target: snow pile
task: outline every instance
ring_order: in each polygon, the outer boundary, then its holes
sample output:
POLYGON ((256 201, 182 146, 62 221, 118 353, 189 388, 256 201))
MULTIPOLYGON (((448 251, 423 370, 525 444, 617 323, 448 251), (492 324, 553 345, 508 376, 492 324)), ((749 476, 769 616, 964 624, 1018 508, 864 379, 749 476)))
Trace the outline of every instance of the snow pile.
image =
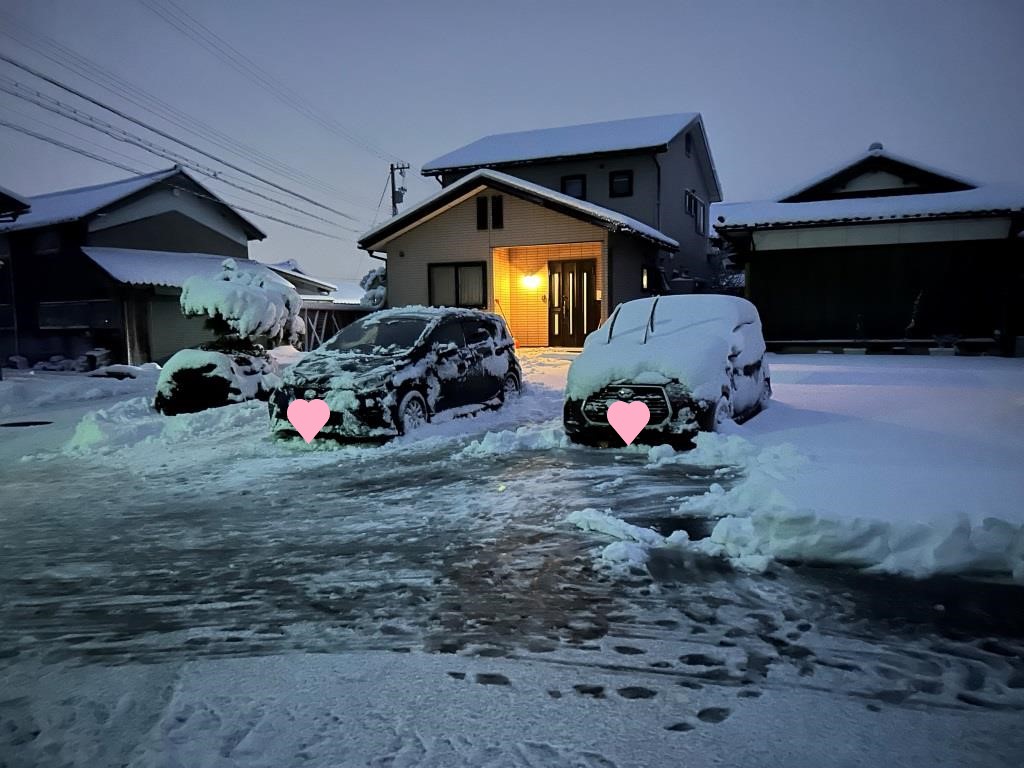
POLYGON ((455 458, 468 458, 506 454, 517 451, 538 450, 546 450, 568 447, 570 444, 560 421, 520 427, 515 430, 506 430, 497 432, 489 431, 481 439, 471 442, 455 458))
MULTIPOLYGON (((194 399, 197 403, 208 400, 206 389, 217 402, 211 402, 207 407, 240 402, 264 396, 282 383, 272 359, 252 355, 232 354, 209 350, 183 349, 173 355, 161 370, 156 389, 157 406, 163 408, 160 403, 174 403, 178 406, 194 399), (223 389, 224 402, 220 402, 218 394, 223 389), (226 388, 214 380, 226 381, 226 388)), ((177 406, 166 412, 181 411, 177 406)))
POLYGON ((137 378, 154 377, 158 376, 161 370, 161 366, 157 363, 149 362, 141 365, 113 364, 100 367, 89 373, 89 377, 132 378, 137 378))
POLYGON ((62 372, 5 371, 4 378, 0 383, 0 416, 8 416, 54 406, 64 406, 76 402, 102 399, 152 391, 156 368, 141 367, 139 377, 125 379, 93 377, 78 373, 62 372))
POLYGON ((379 267, 368 272, 360 281, 359 285, 365 291, 359 303, 365 307, 380 308, 385 304, 387 289, 387 282, 386 267, 379 267))
POLYGON ((239 269, 234 259, 227 259, 223 262, 221 274, 214 278, 196 275, 185 281, 180 299, 181 307, 186 316, 206 316, 223 319, 237 335, 243 338, 262 336, 276 338, 288 335, 290 341, 294 341, 299 327, 296 321, 301 304, 300 296, 291 285, 282 279, 275 279, 272 274, 239 269))
POLYGON ((665 539, 654 530, 633 525, 623 521, 613 516, 610 509, 603 512, 592 508, 571 512, 566 521, 585 531, 593 531, 613 537, 617 540, 603 549, 601 555, 602 560, 611 565, 620 567, 641 566, 646 562, 648 549, 665 545, 665 539))
POLYGON ((148 398, 140 397, 119 402, 108 408, 87 413, 80 421, 72 437, 63 447, 63 453, 74 456, 118 453, 123 450, 130 451, 136 464, 140 455, 150 457, 149 447, 157 459, 163 461, 173 446, 190 443, 202 438, 215 438, 220 442, 229 442, 237 450, 244 444, 268 441, 266 410, 265 403, 251 401, 199 413, 165 417, 155 411, 148 398))

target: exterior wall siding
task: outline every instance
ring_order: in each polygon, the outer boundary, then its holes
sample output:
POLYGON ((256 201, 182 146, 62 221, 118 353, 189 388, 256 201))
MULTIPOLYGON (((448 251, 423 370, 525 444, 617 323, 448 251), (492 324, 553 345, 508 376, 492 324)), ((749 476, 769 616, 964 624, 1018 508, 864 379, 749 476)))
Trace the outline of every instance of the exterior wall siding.
POLYGON ((388 264, 388 307, 427 304, 429 300, 428 281, 428 265, 432 263, 482 261, 487 264, 488 282, 488 306, 494 307, 493 297, 497 289, 493 280, 495 265, 491 254, 492 248, 518 246, 605 241, 606 230, 509 195, 504 195, 504 229, 477 230, 476 225, 476 197, 498 194, 485 190, 397 237, 387 244, 388 264))
MULTIPOLYGON (((593 259, 596 265, 596 284, 594 288, 602 293, 600 322, 607 317, 608 296, 607 281, 607 252, 603 240, 562 245, 525 246, 494 249, 495 283, 503 291, 507 291, 508 301, 502 301, 501 312, 505 317, 518 344, 525 347, 546 346, 549 342, 549 282, 548 261, 593 259), (541 280, 536 289, 522 287, 522 277, 535 275, 541 280)), ((497 286, 494 294, 500 295, 497 286)))
POLYGON ((246 244, 237 242, 178 212, 168 212, 159 215, 88 233, 85 240, 85 245, 177 252, 191 252, 213 254, 242 259, 248 259, 248 248, 246 244))
POLYGON ((710 150, 704 146, 699 131, 691 127, 693 138, 693 150, 689 158, 685 152, 685 131, 670 143, 668 151, 658 156, 662 171, 662 192, 659 229, 680 243, 679 252, 668 259, 668 275, 671 279, 673 270, 687 270, 695 277, 706 279, 712 274, 707 260, 708 241, 707 234, 701 235, 696 230, 694 218, 685 212, 685 190, 694 190, 708 208, 706 229, 710 231, 710 196, 714 181, 707 177, 700 162, 701 153, 710 150))

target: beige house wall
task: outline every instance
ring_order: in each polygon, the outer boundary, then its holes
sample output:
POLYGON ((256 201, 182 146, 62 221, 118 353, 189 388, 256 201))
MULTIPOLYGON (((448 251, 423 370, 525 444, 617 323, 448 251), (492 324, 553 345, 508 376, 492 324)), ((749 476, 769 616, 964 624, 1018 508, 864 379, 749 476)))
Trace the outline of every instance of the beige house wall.
POLYGON ((597 290, 601 292, 601 319, 607 317, 609 300, 607 230, 510 195, 503 195, 504 225, 502 229, 477 230, 476 225, 476 197, 500 194, 491 190, 483 190, 396 237, 387 244, 388 266, 388 307, 429 304, 428 269, 429 264, 484 261, 487 265, 488 309, 505 316, 518 343, 524 346, 542 346, 547 344, 547 259, 593 258, 597 260, 597 290), (523 287, 521 277, 535 273, 541 278, 541 285, 532 291, 523 287))

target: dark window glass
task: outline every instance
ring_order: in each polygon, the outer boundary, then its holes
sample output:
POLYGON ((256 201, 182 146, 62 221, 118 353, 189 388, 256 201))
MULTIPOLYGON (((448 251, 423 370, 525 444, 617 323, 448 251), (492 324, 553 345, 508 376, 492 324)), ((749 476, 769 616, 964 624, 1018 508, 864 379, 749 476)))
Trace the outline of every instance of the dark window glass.
POLYGON ((582 174, 576 175, 569 175, 561 177, 561 192, 572 197, 583 200, 586 199, 586 176, 582 174))
POLYGON ((458 289, 458 307, 483 307, 485 303, 484 276, 484 265, 463 266, 459 267, 457 275, 458 289))
POLYGON ((493 229, 503 229, 503 196, 491 196, 491 225, 493 229))
POLYGON ((100 329, 121 327, 120 304, 109 300, 84 300, 77 301, 41 302, 38 309, 39 327, 43 329, 60 329, 83 328, 100 329))
POLYGON ((456 284, 456 270, 455 266, 439 265, 431 265, 429 269, 429 288, 430 304, 436 306, 453 306, 457 303, 456 284))
POLYGON ((338 351, 361 352, 375 352, 383 354, 392 354, 410 349, 421 336, 427 325, 427 319, 412 317, 394 317, 384 320, 378 320, 371 315, 349 325, 325 344, 328 349, 338 351))
POLYGON ((486 197, 476 197, 476 228, 479 230, 486 230, 488 227, 488 206, 486 197))
POLYGON ((609 197, 627 197, 633 195, 633 170, 622 170, 609 172, 609 197))
POLYGON ((692 134, 688 132, 684 136, 685 153, 688 158, 692 155, 693 143, 692 134))
POLYGON ((483 262, 456 264, 432 264, 428 266, 429 303, 434 306, 447 306, 481 308, 486 307, 486 270, 483 262))
POLYGON ((438 345, 442 348, 453 342, 457 347, 461 347, 465 346, 465 341, 463 329, 458 321, 448 321, 441 324, 433 333, 431 337, 431 345, 438 345))
POLYGON ((472 345, 482 343, 488 341, 495 336, 496 332, 492 325, 481 320, 471 320, 462 322, 467 344, 472 345))

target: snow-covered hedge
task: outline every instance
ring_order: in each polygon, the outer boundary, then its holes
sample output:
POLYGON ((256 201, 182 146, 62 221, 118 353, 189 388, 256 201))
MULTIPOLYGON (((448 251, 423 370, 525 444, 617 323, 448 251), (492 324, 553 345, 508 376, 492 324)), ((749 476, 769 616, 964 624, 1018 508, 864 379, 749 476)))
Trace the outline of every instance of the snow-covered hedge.
POLYGON ((268 270, 240 270, 234 259, 225 259, 221 274, 215 277, 195 276, 188 278, 184 283, 180 299, 181 309, 186 316, 205 316, 224 322, 232 333, 243 339, 265 336, 294 343, 303 326, 298 315, 302 302, 294 287, 268 270))
POLYGON ((228 354, 216 351, 186 349, 178 352, 163 367, 157 385, 154 408, 167 415, 195 412, 253 399, 267 399, 271 390, 282 384, 276 366, 268 356, 242 354, 228 354))
POLYGON ((365 292, 360 302, 364 306, 375 308, 381 308, 385 304, 387 289, 387 284, 386 267, 380 267, 372 270, 363 277, 360 281, 360 286, 365 292))

